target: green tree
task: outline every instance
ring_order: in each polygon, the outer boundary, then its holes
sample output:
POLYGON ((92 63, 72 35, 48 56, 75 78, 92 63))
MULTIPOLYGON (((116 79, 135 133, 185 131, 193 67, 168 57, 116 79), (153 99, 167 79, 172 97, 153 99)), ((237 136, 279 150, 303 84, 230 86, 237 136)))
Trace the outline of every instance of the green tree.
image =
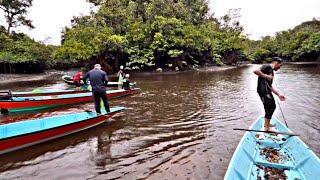
POLYGON ((315 60, 320 59, 320 33, 319 35, 320 29, 320 21, 316 19, 311 20, 313 21, 307 21, 300 24, 293 28, 286 31, 277 32, 275 37, 271 37, 269 36, 263 37, 262 41, 258 41, 259 47, 258 49, 255 49, 254 56, 257 62, 261 62, 261 60, 266 59, 273 56, 280 56, 286 59, 294 61, 315 60))
POLYGON ((163 0, 88 0, 99 9, 89 16, 75 17, 72 22, 72 28, 66 28, 62 35, 62 45, 55 53, 55 57, 62 59, 67 59, 75 63, 88 61, 103 62, 118 69, 119 64, 125 64, 132 69, 165 67, 169 64, 173 64, 181 67, 181 61, 185 61, 188 64, 204 64, 208 62, 218 62, 230 53, 235 52, 240 52, 240 54, 245 54, 242 46, 247 39, 242 33, 242 27, 236 19, 239 15, 239 11, 232 11, 228 15, 228 21, 221 23, 209 13, 208 2, 205 0, 173 0, 175 1, 163 0), (107 28, 109 31, 100 31, 107 28), (92 40, 100 39, 96 41, 92 40))
POLYGON ((0 9, 3 10, 4 14, 7 24, 7 32, 10 33, 11 28, 17 27, 22 25, 26 26, 30 28, 34 28, 34 27, 31 20, 27 19, 27 13, 28 13, 27 9, 32 6, 32 0, 1 0, 0 3, 0 9))

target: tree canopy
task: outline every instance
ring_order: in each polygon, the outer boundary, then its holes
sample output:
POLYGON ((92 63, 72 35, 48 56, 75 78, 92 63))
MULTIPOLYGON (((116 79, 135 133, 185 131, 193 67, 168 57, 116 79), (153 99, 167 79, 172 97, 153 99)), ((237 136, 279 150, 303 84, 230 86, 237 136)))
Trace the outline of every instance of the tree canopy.
POLYGON ((32 0, 1 0, 0 3, 0 9, 4 12, 4 16, 6 20, 7 24, 7 33, 10 33, 11 28, 14 28, 22 25, 26 26, 30 28, 34 28, 30 19, 27 19, 27 13, 28 13, 27 9, 32 6, 32 0))
POLYGON ((252 44, 251 48, 254 49, 253 56, 256 61, 259 62, 266 58, 273 56, 279 56, 284 58, 288 60, 297 61, 306 61, 310 60, 315 61, 317 60, 320 61, 320 20, 314 19, 311 21, 304 22, 297 26, 292 29, 286 30, 288 31, 283 31, 276 33, 275 37, 266 36, 262 38, 262 40, 252 44))
POLYGON ((169 64, 173 64, 182 68, 181 63, 177 60, 181 60, 193 65, 200 65, 206 63, 211 63, 220 62, 229 52, 238 51, 245 55, 244 50, 241 45, 245 38, 241 33, 243 29, 238 22, 233 22, 234 19, 229 13, 221 20, 215 18, 209 13, 208 2, 204 0, 177 0, 173 1, 165 0, 156 0, 152 1, 144 0, 90 0, 90 2, 99 7, 97 11, 89 16, 75 17, 71 29, 66 28, 62 35, 63 41, 61 46, 55 53, 56 59, 68 59, 73 62, 84 61, 89 60, 116 66, 115 69, 125 62, 127 67, 135 69, 164 67, 169 64))

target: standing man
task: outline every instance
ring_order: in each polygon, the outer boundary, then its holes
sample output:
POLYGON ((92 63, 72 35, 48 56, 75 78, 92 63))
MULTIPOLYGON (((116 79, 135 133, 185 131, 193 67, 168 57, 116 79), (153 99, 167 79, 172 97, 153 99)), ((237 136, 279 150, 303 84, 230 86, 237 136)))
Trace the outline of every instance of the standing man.
POLYGON ((119 77, 118 80, 118 89, 123 89, 123 83, 125 76, 124 68, 122 64, 120 67, 119 73, 118 71, 117 76, 119 77))
POLYGON ((92 86, 92 91, 95 107, 97 114, 101 114, 100 99, 103 101, 106 112, 109 113, 110 111, 109 105, 106 93, 106 86, 108 82, 108 78, 106 72, 105 73, 102 69, 101 71, 101 65, 99 64, 95 64, 94 67, 95 68, 91 70, 83 77, 84 82, 86 82, 86 79, 89 78, 91 86, 92 86))
POLYGON ((261 66, 260 68, 253 71, 257 76, 258 74, 258 82, 257 91, 259 95, 264 106, 265 114, 264 130, 269 132, 270 128, 270 121, 274 112, 276 108, 276 106, 274 98, 272 94, 272 92, 278 96, 281 101, 285 101, 285 96, 283 95, 272 86, 274 76, 274 72, 272 71, 277 71, 282 65, 282 59, 278 57, 273 57, 272 60, 271 64, 261 66))

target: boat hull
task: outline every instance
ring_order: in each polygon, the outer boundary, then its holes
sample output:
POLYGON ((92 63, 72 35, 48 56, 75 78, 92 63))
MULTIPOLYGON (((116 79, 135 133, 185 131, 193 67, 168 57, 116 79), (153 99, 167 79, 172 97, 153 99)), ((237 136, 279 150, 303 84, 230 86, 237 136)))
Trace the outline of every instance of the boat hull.
MULTIPOLYGON (((2 154, 20 149, 51 140, 81 131, 98 125, 103 123, 117 113, 123 110, 125 108, 111 108, 111 112, 107 114, 103 115, 98 115, 98 116, 94 113, 89 116, 90 118, 85 119, 80 121, 54 127, 27 133, 13 136, 14 137, 8 137, 0 138, 0 154, 2 154)), ((3 126, 13 126, 9 124, 7 125, 1 125, 0 131, 1 129, 4 135, 7 128, 3 126)), ((18 123, 14 125, 17 125, 16 129, 19 129, 18 123)), ((29 122, 18 122, 21 124, 29 122)), ((45 119, 43 122, 38 122, 45 124, 45 119)), ((70 118, 72 116, 66 115, 70 118)), ((34 120, 35 122, 41 120, 34 120)), ((13 129, 12 127, 9 128, 13 129)))
MULTIPOLYGON (((285 179, 292 180, 296 179, 307 180, 317 180, 320 176, 320 160, 305 143, 303 143, 299 137, 286 135, 276 135, 257 132, 246 132, 244 136, 241 140, 231 160, 224 179, 227 180, 240 180, 267 179, 271 176, 275 176, 278 179, 285 179)), ((276 125, 275 131, 284 132, 291 132, 280 121, 275 118, 272 118, 271 123, 276 125)), ((255 130, 261 130, 265 119, 261 117, 249 128, 255 130)))
MULTIPOLYGON (((0 107, 2 112, 19 112, 37 110, 56 107, 73 104, 89 102, 93 100, 92 93, 84 93, 80 94, 75 94, 69 97, 68 95, 58 96, 47 96, 32 98, 25 98, 22 100, 17 99, 15 100, 1 100, 0 103, 0 107)), ((126 96, 131 95, 139 91, 138 87, 137 89, 127 90, 113 90, 107 91, 107 97, 111 99, 118 98, 126 96)))
MULTIPOLYGON (((66 84, 71 85, 75 85, 74 81, 73 83, 73 78, 71 76, 65 75, 61 77, 63 78, 62 79, 66 84)), ((105 86, 110 87, 118 87, 119 83, 117 82, 107 82, 109 83, 105 86)))
POLYGON ((43 96, 49 96, 64 95, 71 94, 86 93, 91 91, 87 90, 83 90, 79 91, 73 90, 60 90, 56 91, 46 91, 38 93, 26 92, 12 92, 12 96, 15 97, 26 97, 43 96))

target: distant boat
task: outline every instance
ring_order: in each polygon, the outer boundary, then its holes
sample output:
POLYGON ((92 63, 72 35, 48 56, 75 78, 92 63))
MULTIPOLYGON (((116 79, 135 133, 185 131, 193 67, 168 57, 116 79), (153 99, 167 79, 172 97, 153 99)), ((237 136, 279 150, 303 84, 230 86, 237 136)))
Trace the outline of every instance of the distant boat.
MULTIPOLYGON (((0 100, 0 106, 1 112, 18 112, 36 110, 56 107, 64 105, 68 105, 72 104, 89 102, 92 101, 92 95, 91 91, 86 93, 68 94, 62 95, 48 96, 44 96, 16 97, 11 97, 10 99, 6 100, 0 100)), ((135 89, 127 90, 108 90, 107 93, 108 98, 112 99, 130 95, 137 93, 140 89, 138 88, 133 88, 135 89)))
POLYGON ((84 130, 98 125, 105 122, 109 119, 114 115, 125 109, 122 107, 117 107, 113 108, 110 108, 110 113, 105 113, 98 115, 94 112, 90 112, 74 113, 65 115, 55 116, 45 118, 30 120, 23 121, 0 125, 0 154, 2 154, 23 148, 44 142, 64 136, 84 130))
MULTIPOLYGON (((268 133, 256 132, 246 132, 240 142, 231 160, 224 178, 226 180, 238 180, 277 179, 300 180, 320 180, 320 160, 311 149, 296 136, 292 136, 288 128, 276 118, 272 118, 271 123, 275 125, 274 131, 283 132, 283 134, 279 134, 277 135, 268 133)), ((249 128, 254 131, 259 131, 262 129, 264 122, 264 118, 261 117, 249 128)))
MULTIPOLYGON (((70 85, 75 85, 73 81, 73 77, 72 77, 68 75, 63 75, 62 78, 62 80, 66 83, 70 85)), ((108 82, 107 87, 118 87, 119 83, 117 82, 108 82)), ((82 80, 80 83, 80 84, 84 84, 82 80)))

